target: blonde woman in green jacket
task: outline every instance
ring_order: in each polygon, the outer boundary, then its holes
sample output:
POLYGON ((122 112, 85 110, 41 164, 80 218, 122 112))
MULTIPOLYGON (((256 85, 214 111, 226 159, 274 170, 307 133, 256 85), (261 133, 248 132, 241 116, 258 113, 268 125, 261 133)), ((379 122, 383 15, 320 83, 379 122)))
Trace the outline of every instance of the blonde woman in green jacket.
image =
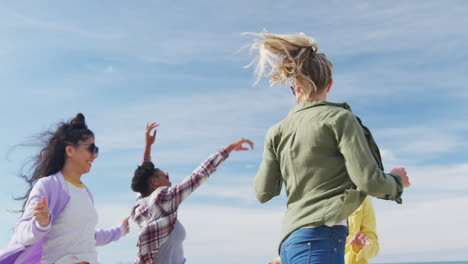
POLYGON ((295 35, 280 35, 264 33, 248 33, 258 37, 250 50, 260 53, 250 65, 257 64, 256 69, 258 80, 264 76, 271 77, 271 84, 283 84, 290 85, 297 102, 284 120, 270 128, 266 135, 263 159, 255 179, 255 190, 259 201, 263 203, 278 195, 284 181, 287 197, 287 209, 283 219, 279 250, 283 264, 307 263, 344 263, 344 255, 347 232, 347 217, 354 212, 368 195, 401 203, 402 188, 410 185, 405 168, 395 168, 389 173, 384 172, 378 148, 374 141, 370 132, 352 112, 347 103, 339 104, 326 101, 328 93, 332 86, 332 64, 323 53, 318 53, 318 44, 311 38, 303 34, 295 35))

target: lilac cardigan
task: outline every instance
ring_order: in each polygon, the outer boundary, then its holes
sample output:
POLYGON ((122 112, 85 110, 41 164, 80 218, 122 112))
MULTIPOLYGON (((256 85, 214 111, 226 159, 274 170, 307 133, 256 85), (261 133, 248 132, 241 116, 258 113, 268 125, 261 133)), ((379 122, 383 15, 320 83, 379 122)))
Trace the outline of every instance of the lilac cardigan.
MULTIPOLYGON (((40 201, 42 196, 46 197, 48 202, 48 206, 51 212, 51 223, 53 224, 55 219, 63 210, 67 204, 70 198, 68 192, 65 180, 61 172, 59 172, 53 175, 39 179, 32 189, 30 194, 23 214, 16 224, 15 231, 9 245, 6 249, 0 251, 0 264, 7 264, 40 263, 44 244, 47 240, 47 235, 50 226, 43 228, 39 228, 37 223, 33 218, 33 207, 40 201)), ((96 230, 95 235, 96 245, 99 246, 105 245, 113 241, 117 240, 125 234, 125 227, 121 225, 117 227, 107 230, 96 230)), ((92 201, 94 202, 91 192, 87 189, 92 201)))

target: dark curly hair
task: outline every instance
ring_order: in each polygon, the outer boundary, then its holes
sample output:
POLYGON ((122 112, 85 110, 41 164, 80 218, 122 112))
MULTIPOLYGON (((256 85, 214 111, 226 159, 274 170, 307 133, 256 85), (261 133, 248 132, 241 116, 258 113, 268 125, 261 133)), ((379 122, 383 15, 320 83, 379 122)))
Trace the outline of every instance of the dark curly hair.
POLYGON ((43 132, 33 139, 38 143, 25 144, 21 144, 17 146, 41 146, 42 148, 39 153, 28 160, 20 169, 20 177, 24 179, 29 185, 29 188, 25 195, 15 198, 17 200, 25 200, 21 209, 20 212, 24 212, 25 206, 30 193, 35 183, 41 178, 52 175, 62 170, 65 162, 65 147, 69 145, 75 145, 82 141, 94 136, 93 131, 89 130, 85 122, 85 118, 82 113, 78 113, 74 118, 67 122, 62 122, 58 124, 56 129, 43 132), (23 172, 27 166, 32 172, 28 178, 27 173, 23 172), (27 165, 31 163, 31 167, 27 165))
POLYGON ((140 193, 142 197, 146 197, 150 195, 151 194, 148 188, 148 181, 151 177, 153 175, 162 171, 158 168, 155 168, 154 164, 150 161, 145 161, 142 165, 138 166, 134 173, 134 175, 132 179, 131 187, 134 192, 138 192, 140 193))

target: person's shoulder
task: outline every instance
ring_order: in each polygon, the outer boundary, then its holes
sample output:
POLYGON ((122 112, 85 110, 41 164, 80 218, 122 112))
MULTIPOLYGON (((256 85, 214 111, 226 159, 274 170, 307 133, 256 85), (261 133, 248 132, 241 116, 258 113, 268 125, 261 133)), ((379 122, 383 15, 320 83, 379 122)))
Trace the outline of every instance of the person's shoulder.
POLYGON ((333 130, 336 130, 340 131, 349 124, 357 121, 354 115, 350 110, 338 107, 327 105, 323 106, 322 110, 318 117, 319 122, 320 122, 333 130))
POLYGON ((326 112, 325 110, 323 115, 324 115, 329 122, 335 125, 342 125, 351 122, 357 122, 356 116, 354 114, 348 104, 344 103, 340 104, 330 104, 325 106, 326 108, 326 112))
POLYGON ((278 134, 279 131, 281 127, 281 122, 280 122, 278 123, 277 123, 269 128, 266 134, 266 137, 267 139, 273 137, 278 134))
POLYGON ((354 116, 354 114, 353 114, 350 106, 346 103, 336 103, 328 102, 323 106, 324 112, 325 112, 331 115, 337 116, 338 117, 343 116, 347 117, 350 116, 354 116))
POLYGON ((41 178, 37 181, 35 185, 40 186, 51 186, 60 184, 60 178, 58 177, 62 177, 58 174, 60 173, 54 173, 56 174, 49 175, 41 178))

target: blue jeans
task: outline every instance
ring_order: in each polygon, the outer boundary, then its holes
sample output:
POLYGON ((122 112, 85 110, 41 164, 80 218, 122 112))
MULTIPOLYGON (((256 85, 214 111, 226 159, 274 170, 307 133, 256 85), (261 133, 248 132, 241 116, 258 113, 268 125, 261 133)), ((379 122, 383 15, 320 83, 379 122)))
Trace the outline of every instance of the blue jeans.
POLYGON ((284 264, 344 264, 344 257, 346 238, 349 229, 345 226, 336 226, 330 227, 325 225, 315 228, 305 228, 299 229, 291 233, 283 242, 280 247, 281 263, 284 264))

